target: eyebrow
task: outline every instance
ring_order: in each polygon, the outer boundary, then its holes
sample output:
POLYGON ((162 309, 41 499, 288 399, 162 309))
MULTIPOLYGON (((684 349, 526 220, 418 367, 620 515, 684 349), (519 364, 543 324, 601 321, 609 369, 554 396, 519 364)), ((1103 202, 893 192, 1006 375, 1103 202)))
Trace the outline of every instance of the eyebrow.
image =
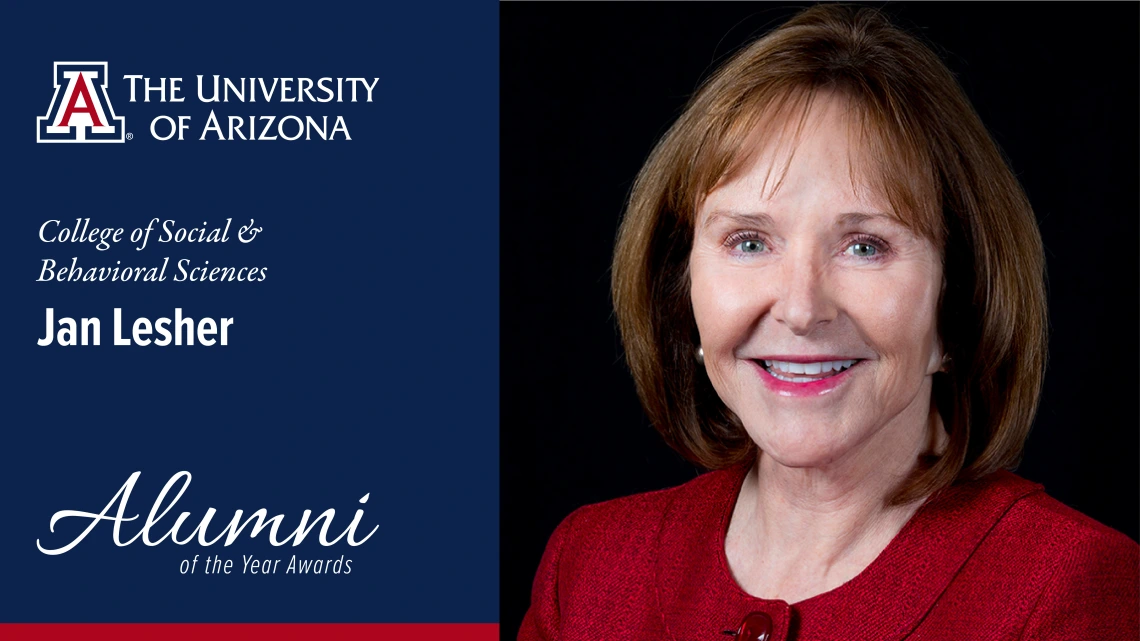
POLYGON ((898 217, 893 214, 878 212, 871 213, 859 212, 851 212, 840 215, 836 222, 836 226, 851 226, 872 220, 881 220, 896 224, 900 223, 898 217))
POLYGON ((712 212, 704 222, 701 228, 707 228, 720 219, 725 218, 743 224, 747 224, 761 226, 774 226, 774 221, 770 215, 762 212, 739 212, 731 211, 717 210, 712 212))
MULTIPOLYGON (((706 228, 721 219, 728 219, 743 224, 762 226, 774 226, 774 219, 769 215, 762 212, 742 212, 718 210, 711 213, 701 227, 706 228)), ((880 212, 850 212, 841 214, 836 220, 835 227, 853 226, 872 220, 882 220, 896 224, 900 222, 896 215, 880 212)))

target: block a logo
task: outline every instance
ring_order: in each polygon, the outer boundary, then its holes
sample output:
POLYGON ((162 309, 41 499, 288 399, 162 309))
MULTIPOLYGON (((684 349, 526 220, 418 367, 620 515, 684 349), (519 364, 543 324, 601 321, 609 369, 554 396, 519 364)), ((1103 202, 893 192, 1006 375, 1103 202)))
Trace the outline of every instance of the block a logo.
POLYGON ((54 76, 55 91, 47 115, 37 118, 37 142, 43 143, 58 142, 79 143, 125 142, 124 118, 116 116, 106 91, 107 83, 107 62, 54 62, 54 76))

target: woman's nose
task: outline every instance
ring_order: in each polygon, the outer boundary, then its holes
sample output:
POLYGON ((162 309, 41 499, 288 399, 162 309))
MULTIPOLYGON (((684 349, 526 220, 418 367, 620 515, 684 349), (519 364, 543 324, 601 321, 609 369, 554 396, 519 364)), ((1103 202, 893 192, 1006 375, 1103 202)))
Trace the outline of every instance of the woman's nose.
POLYGON ((781 273, 781 285, 778 289, 778 298, 772 308, 772 313, 775 319, 797 335, 808 335, 816 328, 833 320, 837 313, 837 307, 829 290, 824 266, 812 257, 805 254, 798 256, 789 256, 785 259, 781 273))

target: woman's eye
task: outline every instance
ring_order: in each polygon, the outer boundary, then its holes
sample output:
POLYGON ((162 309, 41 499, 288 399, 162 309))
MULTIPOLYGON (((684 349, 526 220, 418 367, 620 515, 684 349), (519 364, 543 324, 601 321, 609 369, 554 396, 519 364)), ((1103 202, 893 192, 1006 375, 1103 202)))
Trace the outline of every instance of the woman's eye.
POLYGON ((846 252, 854 256, 867 258, 875 256, 878 252, 878 250, 875 246, 868 243, 861 242, 857 242, 852 244, 847 248, 846 252))
POLYGON ((746 239, 737 244, 737 249, 743 253, 760 253, 766 250, 766 245, 760 239, 746 239))

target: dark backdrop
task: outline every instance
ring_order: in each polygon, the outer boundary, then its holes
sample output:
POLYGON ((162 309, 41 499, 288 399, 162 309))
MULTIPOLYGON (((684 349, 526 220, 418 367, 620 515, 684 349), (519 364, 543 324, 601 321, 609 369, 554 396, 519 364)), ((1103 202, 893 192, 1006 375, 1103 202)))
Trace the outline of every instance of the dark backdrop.
MULTIPOLYGON (((503 638, 513 638, 529 601, 529 586, 549 535, 560 520, 580 505, 683 483, 700 472, 664 445, 642 412, 622 354, 608 293, 612 246, 624 203, 639 167, 702 80, 739 47, 787 19, 805 4, 508 3, 501 5, 501 89, 502 619, 503 638)), ((1038 217, 1046 248, 1052 336, 1042 404, 1018 474, 1043 484, 1052 496, 1136 539, 1138 534, 1138 305, 1138 45, 1139 4, 1019 5, 914 3, 884 7, 899 25, 931 42, 956 75, 1027 191, 1038 217)))

